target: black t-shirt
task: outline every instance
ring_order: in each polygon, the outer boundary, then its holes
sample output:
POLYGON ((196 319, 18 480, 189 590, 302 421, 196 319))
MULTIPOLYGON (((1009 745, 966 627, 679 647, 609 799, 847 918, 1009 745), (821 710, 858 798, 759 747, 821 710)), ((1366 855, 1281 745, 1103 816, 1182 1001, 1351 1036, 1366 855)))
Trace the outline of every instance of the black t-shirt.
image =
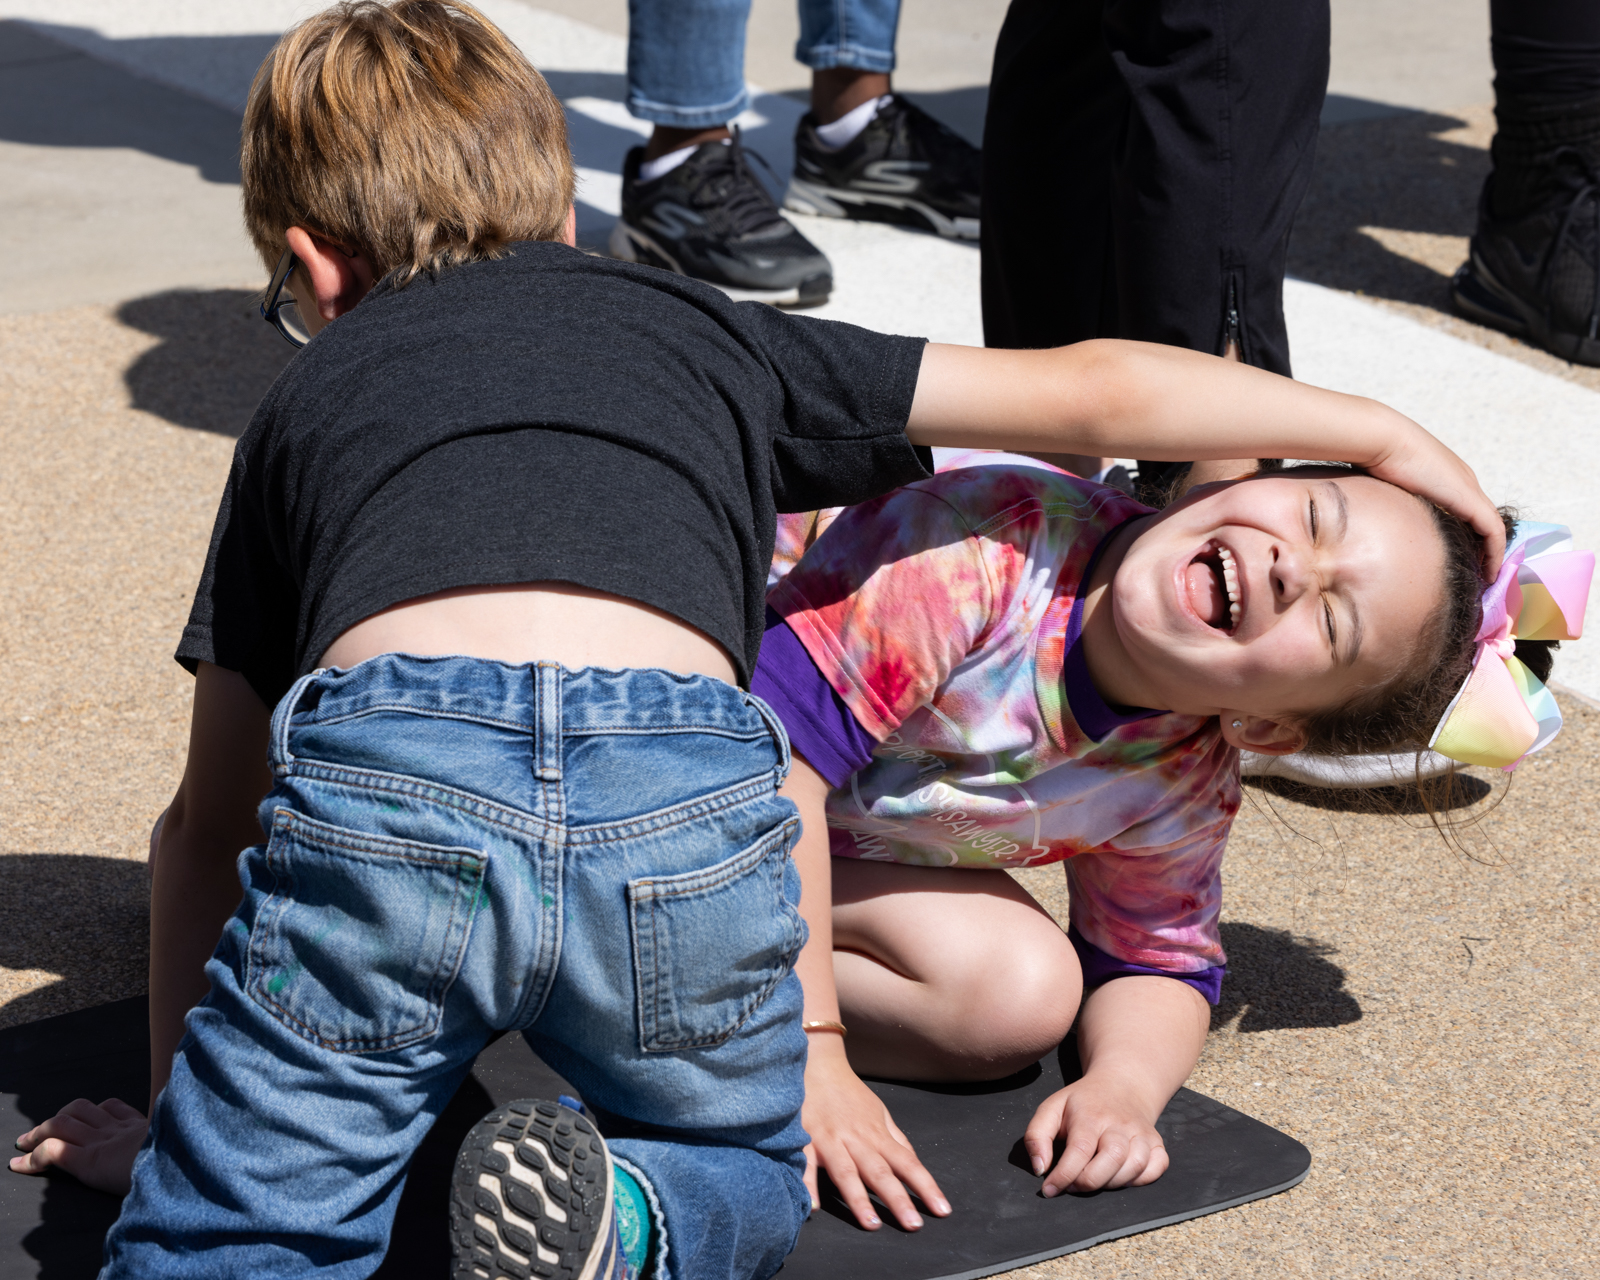
POLYGON ((924 342, 729 300, 717 290, 659 270, 591 257, 558 243, 525 241, 504 259, 460 266, 396 289, 384 281, 297 356, 267 394, 237 446, 196 598, 176 656, 191 672, 200 660, 242 673, 270 708, 345 629, 392 604, 456 586, 567 581, 654 606, 701 630, 726 648, 746 684, 759 648, 776 513, 853 503, 928 475, 930 459, 904 437, 924 342))

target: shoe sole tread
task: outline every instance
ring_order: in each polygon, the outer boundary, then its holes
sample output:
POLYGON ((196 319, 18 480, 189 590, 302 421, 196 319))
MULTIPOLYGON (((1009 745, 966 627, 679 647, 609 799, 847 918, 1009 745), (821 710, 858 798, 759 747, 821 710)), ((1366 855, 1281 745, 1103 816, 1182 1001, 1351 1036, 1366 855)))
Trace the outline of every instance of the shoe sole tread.
POLYGON ((547 1101, 521 1100, 496 1109, 474 1126, 461 1146, 452 1179, 450 1222, 453 1251, 452 1280, 604 1280, 624 1273, 616 1254, 610 1159, 600 1136, 586 1117, 547 1101))

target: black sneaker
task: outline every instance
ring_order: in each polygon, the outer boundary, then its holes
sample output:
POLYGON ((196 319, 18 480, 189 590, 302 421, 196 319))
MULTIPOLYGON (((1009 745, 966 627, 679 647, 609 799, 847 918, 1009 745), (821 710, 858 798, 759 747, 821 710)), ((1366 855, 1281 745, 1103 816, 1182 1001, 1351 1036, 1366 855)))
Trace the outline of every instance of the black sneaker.
POLYGON ((980 232, 980 150, 900 95, 893 95, 855 139, 839 149, 829 149, 817 135, 817 118, 808 112, 797 125, 795 141, 795 172, 784 197, 784 207, 795 212, 839 218, 880 221, 925 228, 947 238, 977 240, 980 232))
POLYGON ((1600 203, 1600 176, 1578 151, 1568 148, 1556 155, 1557 199, 1522 217, 1500 221, 1492 216, 1493 175, 1487 180, 1481 197, 1477 230, 1472 239, 1469 259, 1457 272, 1451 284, 1456 309, 1467 318, 1518 336, 1567 360, 1588 365, 1600 365, 1600 203))
POLYGON ((737 299, 753 299, 786 306, 811 306, 827 301, 832 285, 832 268, 827 258, 783 217, 775 200, 751 170, 737 131, 730 142, 712 141, 699 146, 686 161, 650 183, 638 179, 644 148, 630 149, 624 163, 621 216, 610 234, 609 251, 614 258, 652 265, 716 285, 737 299))
POLYGON ((613 1201, 613 1168, 607 1147, 588 1118, 567 1106, 540 1100, 522 1100, 496 1109, 474 1126, 460 1148, 452 1181, 450 1227, 453 1255, 451 1280, 638 1280, 623 1253, 613 1201))

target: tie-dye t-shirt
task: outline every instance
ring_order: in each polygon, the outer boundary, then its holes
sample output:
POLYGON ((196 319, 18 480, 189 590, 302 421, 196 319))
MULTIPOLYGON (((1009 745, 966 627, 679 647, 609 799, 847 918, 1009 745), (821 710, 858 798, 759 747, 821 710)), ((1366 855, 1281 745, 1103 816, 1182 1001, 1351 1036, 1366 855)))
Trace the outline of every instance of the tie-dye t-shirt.
MULTIPOLYGON (((773 558, 768 576, 768 589, 772 587, 797 564, 807 549, 846 507, 833 507, 813 511, 778 514, 773 558)), ((930 449, 936 473, 979 466, 1019 466, 1061 475, 1071 474, 1038 459, 996 450, 968 449, 935 446, 930 449)))
POLYGON ((1221 858, 1239 800, 1238 759, 1213 720, 1167 713, 1120 725, 1096 743, 1080 729, 1062 692, 1066 629, 1083 571, 1108 532, 1148 510, 1117 491, 1049 469, 989 465, 949 471, 841 513, 768 598, 862 727, 879 741, 871 762, 830 795, 827 812, 834 855, 925 865, 1006 868, 1065 861, 1075 932, 1114 958, 1174 974, 1196 973, 1225 963, 1218 933, 1221 858))

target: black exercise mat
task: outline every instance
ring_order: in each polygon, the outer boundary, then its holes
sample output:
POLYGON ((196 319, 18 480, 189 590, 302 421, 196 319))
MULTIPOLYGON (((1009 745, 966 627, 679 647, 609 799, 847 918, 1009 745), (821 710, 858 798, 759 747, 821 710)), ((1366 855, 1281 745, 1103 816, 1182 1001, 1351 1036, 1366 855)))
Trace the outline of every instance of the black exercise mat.
POLYGON ((780 1275, 785 1280, 965 1280, 1036 1263, 1109 1240, 1211 1213, 1289 1189, 1307 1176, 1310 1151, 1287 1135, 1191 1090, 1180 1088, 1157 1123, 1172 1162, 1162 1178, 1145 1187, 1044 1199, 1038 1190, 1043 1180, 1032 1175, 1021 1137, 1038 1104, 1081 1073, 1070 1037, 1054 1055, 1009 1079, 985 1085, 936 1086, 870 1081, 956 1210, 948 1219, 925 1215, 925 1228, 912 1234, 899 1230, 879 1206, 885 1226, 873 1233, 862 1231, 832 1189, 824 1190, 822 1209, 813 1215, 780 1275))
MULTIPOLYGON (((1005 1081, 983 1086, 918 1086, 873 1081, 957 1210, 910 1235, 888 1225, 874 1234, 860 1230, 825 1183, 823 1210, 814 1214, 781 1274, 784 1280, 964 1280, 1022 1266, 1108 1240, 1220 1210, 1287 1189, 1306 1177, 1311 1157, 1301 1144, 1274 1129, 1189 1090, 1180 1090, 1158 1123, 1173 1161, 1167 1175, 1148 1187, 1044 1200, 1022 1154, 1021 1135, 1036 1105, 1078 1071, 1070 1040, 1059 1054, 1005 1081)), ((79 1095, 99 1101, 113 1094, 142 1107, 148 1090, 146 1004, 139 997, 0 1031, 0 1137, 18 1135, 79 1095)), ((448 1251, 445 1223, 449 1178, 456 1149, 469 1128, 494 1106, 518 1097, 574 1092, 514 1035, 487 1048, 415 1156, 396 1219, 389 1255, 377 1276, 393 1280, 447 1275, 448 1251)), ((101 1239, 117 1213, 118 1201, 65 1177, 29 1178, 0 1175, 0 1280, 90 1280, 98 1269, 101 1239)))

